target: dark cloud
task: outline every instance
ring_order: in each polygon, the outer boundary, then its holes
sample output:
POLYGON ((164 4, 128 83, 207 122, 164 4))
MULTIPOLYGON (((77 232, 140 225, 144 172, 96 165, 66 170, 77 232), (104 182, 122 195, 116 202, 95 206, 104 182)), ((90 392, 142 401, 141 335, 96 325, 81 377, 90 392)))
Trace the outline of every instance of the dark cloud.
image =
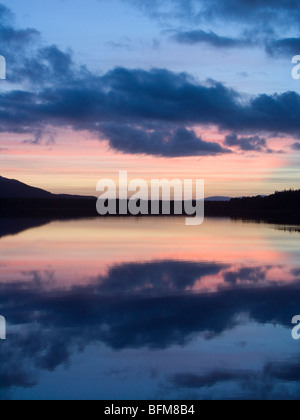
MULTIPOLYGON (((182 156, 224 153, 226 150, 217 144, 207 142, 196 136, 195 131, 184 128, 188 126, 214 124, 221 130, 226 129, 243 132, 258 132, 286 134, 300 136, 300 96, 295 92, 271 95, 261 95, 247 101, 241 101, 241 96, 235 91, 213 81, 208 85, 199 84, 186 74, 179 74, 164 70, 156 69, 149 71, 118 68, 100 77, 86 74, 80 79, 72 79, 54 88, 45 88, 38 93, 18 91, 0 94, 0 131, 5 132, 30 133, 34 132, 39 134, 42 128, 49 126, 58 127, 72 126, 76 130, 88 130, 100 136, 107 135, 112 147, 133 153, 151 153, 168 156, 182 156)), ((240 138, 236 136, 226 139, 231 145, 238 146, 243 150, 270 151, 266 147, 265 140, 257 136, 245 137, 240 138)))
POLYGON ((300 142, 296 142, 292 145, 292 149, 298 151, 300 151, 300 142))
MULTIPOLYGON (((260 132, 290 134, 296 136, 300 136, 300 96, 294 92, 271 95, 260 95, 255 98, 242 102, 239 93, 213 81, 208 85, 199 84, 187 74, 179 74, 164 70, 156 69, 149 71, 118 68, 100 77, 96 77, 88 73, 83 73, 80 78, 75 75, 50 88, 43 88, 38 93, 21 91, 4 92, 0 96, 0 128, 1 132, 33 133, 37 136, 47 127, 72 127, 76 130, 88 130, 102 138, 106 134, 113 147, 126 152, 137 153, 152 153, 167 156, 183 156, 224 153, 228 151, 215 143, 207 142, 196 136, 195 132, 184 127, 188 126, 215 124, 220 130, 227 129, 243 132, 260 132), (122 137, 121 126, 125 130, 122 137)), ((264 140, 254 136, 237 141, 243 150, 264 150, 264 140)), ((61 62, 56 50, 51 48, 51 56, 55 56, 54 70, 60 67, 61 62)), ((70 60, 65 60, 70 65, 70 60)))
POLYGON ((17 83, 28 82, 35 85, 40 84, 55 83, 59 80, 64 80, 75 75, 69 73, 73 64, 70 51, 63 52, 55 46, 43 46, 40 33, 36 30, 32 28, 20 29, 15 27, 14 23, 13 16, 8 9, 0 4, 0 35, 1 49, 0 53, 5 57, 8 64, 7 69, 7 80, 12 83, 17 83))
POLYGON ((264 48, 267 54, 272 57, 280 57, 284 56, 289 57, 299 54, 300 48, 300 38, 298 37, 282 39, 276 39, 274 34, 265 33, 259 32, 254 34, 254 31, 243 34, 236 38, 219 35, 212 31, 205 31, 198 29, 199 30, 185 31, 176 31, 170 38, 175 41, 182 44, 191 45, 206 44, 215 48, 220 49, 244 48, 246 47, 251 48, 255 46, 264 48))
POLYGON ((19 48, 29 43, 35 39, 39 34, 39 32, 33 29, 20 30, 16 30, 10 27, 1 27, 0 25, 0 38, 2 50, 4 47, 5 51, 7 47, 13 46, 14 48, 19 46, 19 48))
POLYGON ((3 24, 9 20, 11 20, 12 16, 11 12, 7 7, 2 4, 0 4, 0 19, 3 24))
POLYGON ((274 57, 279 56, 284 56, 291 57, 295 55, 299 54, 300 48, 300 37, 296 37, 298 38, 289 38, 276 40, 274 41, 266 42, 266 49, 269 55, 274 56, 274 57))
POLYGON ((300 360, 298 356, 295 361, 276 362, 270 363, 265 366, 264 372, 268 375, 279 380, 293 382, 300 382, 300 360))
POLYGON ((72 59, 71 52, 66 53, 61 51, 57 47, 52 45, 53 46, 43 48, 39 50, 39 58, 47 63, 51 64, 52 69, 51 69, 56 76, 64 74, 71 75, 71 72, 73 63, 72 59))
POLYGON ((148 131, 142 128, 138 128, 130 126, 111 124, 101 125, 101 130, 104 136, 110 140, 110 144, 114 149, 133 154, 138 153, 144 153, 152 155, 173 157, 186 156, 199 156, 214 155, 232 152, 228 149, 223 148, 217 143, 203 141, 193 130, 189 130, 185 128, 178 128, 174 130, 169 130, 162 128, 159 130, 154 130, 148 131))
POLYGON ((228 49, 229 48, 240 47, 250 45, 250 41, 236 39, 228 37, 220 36, 213 32, 212 31, 206 32, 202 30, 192 30, 194 31, 178 32, 172 36, 172 39, 180 43, 191 45, 193 45, 201 43, 205 43, 209 45, 213 46, 217 48, 224 48, 228 49))
MULTIPOLYGON (((0 28, 3 37, 10 33, 11 44, 5 46, 10 65, 8 65, 8 82, 26 83, 26 88, 0 93, 0 132, 11 132, 24 135, 25 142, 35 144, 54 142, 55 129, 69 127, 75 130, 87 130, 101 140, 106 139, 112 148, 123 152, 172 157, 216 155, 231 152, 228 147, 239 148, 244 151, 271 152, 262 136, 276 134, 300 136, 300 96, 294 92, 271 95, 262 95, 249 99, 220 83, 212 81, 200 83, 185 73, 175 73, 165 69, 133 70, 118 68, 99 76, 88 71, 85 67, 77 68, 74 64, 71 51, 62 51, 56 46, 42 46, 38 33, 32 29, 20 30, 14 28, 9 20, 3 18, 7 13, 4 8, 0 28), (227 138, 227 147, 211 141, 207 141, 196 134, 194 127, 213 125, 221 130, 229 130, 236 134, 227 138), (16 53, 19 43, 23 53, 16 53)), ((232 44, 231 39, 220 37, 212 32, 198 32, 196 38, 219 46, 232 44)), ((187 36, 192 37, 197 33, 190 32, 187 36)))
MULTIPOLYGON (((66 81, 75 77, 75 73, 73 71, 73 63, 72 56, 70 51, 62 52, 57 46, 53 45, 52 46, 40 48, 33 53, 29 53, 11 62, 7 72, 7 79, 11 82, 28 82, 35 86, 42 87, 63 83, 66 81)), ((9 62, 9 53, 6 58, 9 62)))
POLYGON ((173 37, 175 41, 191 45, 206 43, 216 48, 222 48, 251 47, 255 45, 266 49, 267 53, 272 56, 286 56, 299 53, 298 23, 300 18, 300 7, 298 0, 283 1, 259 0, 180 0, 148 1, 126 0, 140 9, 145 13, 167 27, 171 25, 184 23, 193 28, 186 30, 178 29, 173 37), (294 38, 280 39, 281 32, 292 29, 297 34, 294 38), (228 26, 241 32, 234 37, 228 35, 228 26), (217 25, 225 33, 217 34, 213 31, 217 25))
POLYGON ((204 388, 208 388, 212 387, 221 383, 230 382, 241 381, 245 381, 249 382, 252 378, 254 376, 253 372, 248 372, 232 371, 223 369, 225 370, 221 370, 210 372, 206 375, 186 374, 176 374, 170 378, 170 382, 174 387, 178 388, 187 388, 191 389, 195 388, 197 389, 204 388))
POLYGON ((280 25, 286 27, 289 25, 297 25, 300 17, 300 8, 298 0, 288 0, 275 2, 272 0, 179 0, 145 0, 142 2, 138 0, 127 0, 127 2, 132 4, 139 8, 153 18, 158 19, 162 22, 170 22, 170 20, 188 21, 193 24, 207 22, 215 23, 216 21, 233 22, 238 22, 239 24, 254 25, 280 25))
POLYGON ((267 152, 271 152, 269 148, 268 147, 266 139, 258 136, 248 137, 239 137, 239 136, 235 134, 231 134, 231 135, 226 136, 225 143, 227 146, 232 147, 237 147, 244 151, 248 152, 249 151, 255 151, 260 152, 264 151, 267 152))
POLYGON ((269 27, 271 25, 280 25, 286 27, 290 24, 296 25, 300 17, 300 8, 298 0, 275 1, 271 0, 212 0, 208 1, 202 0, 192 0, 192 3, 197 3, 204 4, 203 12, 199 14, 199 18, 203 17, 214 20, 220 19, 226 22, 228 19, 232 21, 238 21, 239 23, 261 25, 265 24, 269 27))
POLYGON ((257 284, 265 280, 268 267, 247 268, 244 267, 236 271, 229 271, 224 274, 224 281, 230 284, 235 285, 241 282, 241 283, 246 282, 250 283, 257 284))

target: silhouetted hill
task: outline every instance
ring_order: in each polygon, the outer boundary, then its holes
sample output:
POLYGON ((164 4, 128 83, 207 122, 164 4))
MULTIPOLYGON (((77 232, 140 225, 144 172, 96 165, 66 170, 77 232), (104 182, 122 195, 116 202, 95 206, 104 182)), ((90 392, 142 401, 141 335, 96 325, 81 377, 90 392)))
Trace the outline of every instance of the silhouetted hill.
POLYGON ((53 194, 45 190, 29 186, 19 181, 5 178, 0 176, 0 198, 14 198, 23 199, 27 198, 32 199, 48 199, 52 198, 57 199, 94 199, 94 197, 89 197, 63 194, 59 195, 53 194))
POLYGON ((221 196, 216 196, 212 197, 209 197, 205 199, 205 201, 216 202, 227 202, 231 200, 232 199, 231 197, 221 196))
MULTIPOLYGON (((54 195, 45 191, 28 186, 17 181, 9 180, 0 177, 0 217, 13 218, 25 218, 29 217, 41 219, 41 218, 54 219, 65 219, 85 217, 99 217, 96 208, 96 198, 66 195, 54 195)), ((222 197, 212 197, 213 201, 206 201, 205 206, 205 217, 228 217, 241 219, 258 220, 277 223, 292 224, 300 224, 300 190, 290 190, 276 193, 267 197, 263 196, 244 198, 237 198, 226 201, 224 196, 224 201, 214 201, 222 197)), ((174 215, 174 201, 171 205, 171 215, 174 215)), ((160 201, 160 209, 163 205, 160 201)))
POLYGON ((40 226, 49 223, 53 220, 86 217, 93 217, 97 216, 96 207, 96 197, 91 197, 68 195, 56 195, 38 188, 31 187, 21 182, 0 177, 0 238, 3 236, 17 234, 25 230, 40 226))
POLYGON ((16 180, 7 179, 0 176, 0 198, 50 198, 52 194, 48 192, 41 189, 32 187, 20 182, 16 180))

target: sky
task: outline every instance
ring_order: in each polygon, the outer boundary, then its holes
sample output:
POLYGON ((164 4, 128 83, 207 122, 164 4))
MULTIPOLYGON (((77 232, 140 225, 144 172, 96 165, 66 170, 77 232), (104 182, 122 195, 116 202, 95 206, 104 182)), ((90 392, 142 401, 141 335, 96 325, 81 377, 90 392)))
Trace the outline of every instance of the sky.
POLYGON ((130 178, 182 178, 205 179, 207 196, 218 195, 233 196, 267 194, 287 188, 299 188, 300 138, 300 81, 292 78, 292 57, 300 54, 300 5, 298 0, 123 0, 27 0, 3 0, 0 4, 0 54, 6 58, 8 79, 0 81, 0 175, 57 193, 96 194, 96 184, 102 178, 118 178, 119 171, 127 170, 130 178))

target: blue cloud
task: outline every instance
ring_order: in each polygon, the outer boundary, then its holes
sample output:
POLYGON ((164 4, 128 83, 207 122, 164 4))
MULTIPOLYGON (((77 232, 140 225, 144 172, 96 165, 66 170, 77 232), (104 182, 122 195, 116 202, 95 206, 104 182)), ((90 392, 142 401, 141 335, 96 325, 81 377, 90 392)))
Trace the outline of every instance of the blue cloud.
POLYGON ((200 30, 184 31, 177 31, 172 37, 172 39, 179 43, 193 45, 204 43, 217 48, 231 48, 244 47, 253 45, 253 41, 249 38, 242 38, 238 39, 230 37, 217 35, 215 32, 211 31, 207 32, 199 29, 200 30))
MULTIPOLYGON (((14 27, 8 9, 1 7, 0 12, 0 39, 5 37, 11 39, 5 46, 5 53, 9 59, 8 78, 12 86, 11 90, 0 93, 0 132, 10 132, 23 134, 35 144, 44 141, 44 137, 53 142, 53 129, 69 126, 75 130, 87 130, 101 140, 106 139, 112 148, 128 153, 148 154, 169 157, 214 155, 228 153, 239 148, 244 151, 257 151, 265 153, 270 151, 264 139, 274 133, 300 137, 300 96, 294 92, 271 95, 260 95, 249 99, 221 83, 215 82, 200 83, 187 73, 177 73, 164 69, 141 70, 137 69, 116 68, 100 76, 89 71, 84 67, 75 67, 71 51, 63 51, 54 45, 43 45, 38 32, 33 29, 19 29, 14 27), (194 127, 214 125, 221 131, 228 130, 237 136, 227 138, 223 147, 219 142, 207 141, 196 134, 194 127), (24 85, 22 89, 14 88, 13 82, 24 85), (22 54, 17 53, 21 48, 22 54)), ((212 32, 198 32, 185 34, 196 42, 200 40, 213 44, 218 47, 234 45, 235 40, 221 37, 212 32)))

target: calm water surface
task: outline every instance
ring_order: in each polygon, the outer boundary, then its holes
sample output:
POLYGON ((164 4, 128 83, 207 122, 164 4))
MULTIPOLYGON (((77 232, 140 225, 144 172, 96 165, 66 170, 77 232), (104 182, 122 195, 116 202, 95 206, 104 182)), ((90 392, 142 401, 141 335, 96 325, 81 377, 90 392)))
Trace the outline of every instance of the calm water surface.
MULTIPOLYGON (((300 397, 300 342, 292 339, 291 319, 300 313, 300 233, 287 231, 281 226, 230 221, 226 219, 208 219, 200 227, 186 227, 182 218, 159 219, 97 219, 61 222, 53 222, 12 235, 2 234, 0 241, 0 314, 7 318, 7 341, 0 341, 0 399, 237 399, 242 398, 287 399, 300 397)), ((2 228, 8 220, 1 220, 2 228)))

